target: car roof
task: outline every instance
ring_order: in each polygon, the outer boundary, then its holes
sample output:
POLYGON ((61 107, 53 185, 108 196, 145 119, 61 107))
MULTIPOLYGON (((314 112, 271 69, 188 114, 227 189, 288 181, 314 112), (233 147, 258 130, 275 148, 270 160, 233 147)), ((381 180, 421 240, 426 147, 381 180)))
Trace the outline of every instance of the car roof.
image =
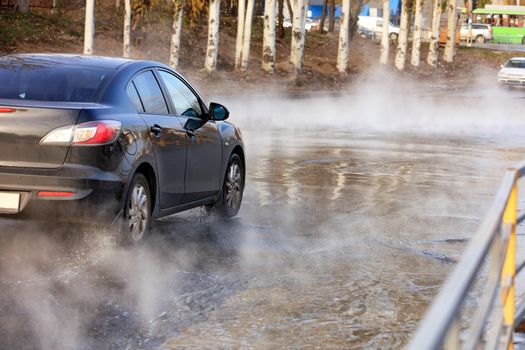
POLYGON ((5 63, 11 61, 15 63, 48 64, 91 67, 110 69, 117 69, 125 64, 134 61, 130 59, 121 58, 86 55, 62 54, 13 54, 11 55, 0 56, 0 63, 4 62, 5 63))
POLYGON ((525 57, 514 57, 509 60, 512 60, 525 61, 525 57))

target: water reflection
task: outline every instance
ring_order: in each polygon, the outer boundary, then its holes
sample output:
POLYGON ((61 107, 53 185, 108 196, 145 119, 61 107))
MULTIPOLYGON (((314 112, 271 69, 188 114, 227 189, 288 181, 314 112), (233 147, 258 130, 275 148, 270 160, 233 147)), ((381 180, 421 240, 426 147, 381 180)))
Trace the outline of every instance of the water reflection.
MULTIPOLYGON (((253 276, 246 289, 230 298, 204 323, 187 328, 180 335, 168 339, 164 348, 211 346, 269 348, 401 348, 408 340, 416 325, 463 250, 466 238, 474 231, 494 193, 486 189, 496 187, 506 163, 501 153, 483 145, 479 140, 439 140, 395 135, 365 138, 348 133, 334 139, 312 142, 307 133, 294 135, 293 146, 283 150, 279 144, 267 151, 264 157, 256 158, 249 176, 254 185, 254 192, 247 192, 248 203, 243 210, 241 221, 250 224, 241 247, 241 269, 253 276), (479 153, 484 160, 480 164, 479 153)), ((275 141, 275 134, 263 136, 259 131, 256 139, 267 146, 275 141)))

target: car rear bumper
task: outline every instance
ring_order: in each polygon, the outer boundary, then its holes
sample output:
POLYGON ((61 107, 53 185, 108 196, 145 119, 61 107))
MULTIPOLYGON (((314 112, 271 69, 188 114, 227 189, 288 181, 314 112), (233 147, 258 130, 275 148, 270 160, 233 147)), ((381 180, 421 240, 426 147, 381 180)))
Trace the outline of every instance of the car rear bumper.
POLYGON ((498 83, 503 84, 515 86, 521 86, 525 87, 525 78, 502 78, 498 77, 498 83))
POLYGON ((46 219, 72 221, 108 221, 116 217, 122 206, 122 195, 125 183, 115 174, 90 167, 71 164, 67 164, 58 169, 40 169, 0 167, 0 199, 2 194, 20 194, 18 209, 4 206, 0 208, 0 215, 9 215, 16 214, 22 217, 28 216, 46 219), (41 196, 44 192, 59 194, 50 196, 41 196))

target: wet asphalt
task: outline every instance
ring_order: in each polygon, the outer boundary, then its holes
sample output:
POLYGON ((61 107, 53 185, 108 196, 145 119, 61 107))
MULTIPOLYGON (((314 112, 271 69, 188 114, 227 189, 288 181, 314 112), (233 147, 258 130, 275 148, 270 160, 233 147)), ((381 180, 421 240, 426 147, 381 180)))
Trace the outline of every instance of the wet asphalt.
POLYGON ((260 97, 238 99, 229 97, 232 115, 249 115, 236 121, 243 129, 248 155, 246 191, 238 217, 225 221, 198 208, 154 222, 151 237, 144 246, 123 249, 113 246, 102 229, 33 221, 0 219, 0 349, 296 349, 401 348, 408 342, 424 312, 455 264, 487 209, 507 166, 525 158, 525 128, 518 112, 524 102, 520 94, 501 93, 506 103, 496 109, 499 115, 479 104, 479 91, 473 91, 470 104, 452 94, 416 103, 404 101, 400 96, 383 108, 403 111, 377 119, 371 117, 384 112, 362 101, 362 95, 313 98, 292 100, 266 96, 272 103, 260 104, 260 97), (434 110, 446 115, 432 128, 433 115, 419 116, 419 111, 434 110), (353 115, 346 117, 345 110, 325 106, 343 104, 353 115), (442 104, 453 106, 448 110, 439 112, 442 104))

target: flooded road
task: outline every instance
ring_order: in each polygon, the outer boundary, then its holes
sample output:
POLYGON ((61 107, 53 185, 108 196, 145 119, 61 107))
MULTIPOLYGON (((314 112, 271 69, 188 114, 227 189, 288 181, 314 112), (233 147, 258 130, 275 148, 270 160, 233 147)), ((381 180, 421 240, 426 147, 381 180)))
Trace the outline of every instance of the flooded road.
POLYGON ((229 101, 233 115, 246 115, 234 121, 242 127, 248 154, 248 174, 244 201, 239 216, 226 222, 197 209, 154 222, 152 237, 144 247, 124 250, 108 245, 99 230, 0 219, 0 349, 192 349, 215 348, 294 349, 403 348, 455 263, 489 206, 507 166, 525 158, 525 121, 520 120, 523 101, 519 95, 504 93, 505 103, 498 107, 498 115, 474 98, 470 105, 451 95, 412 105, 398 96, 381 107, 363 101, 359 96, 303 99, 287 100, 271 97, 273 103, 261 103, 259 97, 229 101), (340 106, 324 114, 327 105, 340 106), (382 113, 382 109, 397 110, 396 114, 382 113), (438 108, 441 103, 452 107, 445 111, 438 108))

